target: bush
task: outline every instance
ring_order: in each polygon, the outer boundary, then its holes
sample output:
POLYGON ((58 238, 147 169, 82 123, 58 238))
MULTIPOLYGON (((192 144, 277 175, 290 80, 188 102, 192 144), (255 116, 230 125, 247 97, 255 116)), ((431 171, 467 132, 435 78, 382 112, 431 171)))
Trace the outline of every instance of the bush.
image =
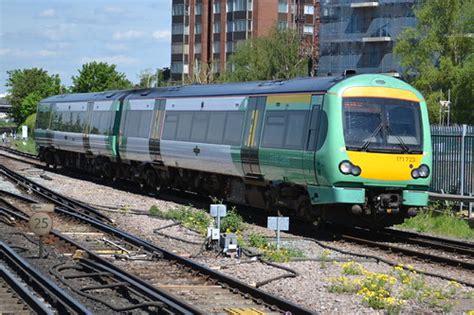
POLYGON ((235 207, 228 211, 227 216, 221 219, 221 224, 220 226, 221 232, 234 232, 241 231, 245 229, 245 222, 244 224, 242 217, 236 212, 235 207))

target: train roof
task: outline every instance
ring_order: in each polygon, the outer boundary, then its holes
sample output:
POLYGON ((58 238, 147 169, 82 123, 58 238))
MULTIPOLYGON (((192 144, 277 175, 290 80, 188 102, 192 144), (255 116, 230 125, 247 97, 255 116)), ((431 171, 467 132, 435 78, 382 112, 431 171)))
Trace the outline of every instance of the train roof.
POLYGON ((91 101, 114 100, 124 96, 128 96, 128 98, 168 98, 191 97, 201 97, 247 95, 286 93, 324 92, 343 79, 345 77, 306 77, 287 80, 261 81, 202 85, 198 84, 145 89, 110 91, 91 93, 67 94, 48 97, 42 101, 54 103, 59 102, 91 101))

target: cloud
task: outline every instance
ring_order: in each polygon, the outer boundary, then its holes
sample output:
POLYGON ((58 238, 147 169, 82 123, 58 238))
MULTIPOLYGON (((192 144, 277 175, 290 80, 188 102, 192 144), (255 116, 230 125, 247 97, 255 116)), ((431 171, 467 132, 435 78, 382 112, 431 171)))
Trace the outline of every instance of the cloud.
POLYGON ((0 49, 0 56, 12 56, 22 58, 20 57, 26 58, 39 57, 41 58, 54 57, 59 55, 59 52, 53 50, 49 50, 43 49, 35 51, 31 50, 8 49, 7 49, 0 49))
POLYGON ((105 6, 103 10, 104 10, 105 13, 120 14, 125 12, 126 11, 122 8, 114 6, 105 6))
POLYGON ((52 26, 48 27, 40 32, 40 34, 44 37, 53 41, 61 40, 62 39, 69 36, 73 30, 77 27, 77 24, 73 23, 62 23, 58 24, 53 27, 52 26))
POLYGON ((160 30, 152 33, 152 37, 155 39, 160 40, 166 40, 170 39, 171 35, 171 32, 166 30, 160 30))
POLYGON ((105 62, 111 64, 121 65, 128 64, 133 64, 138 62, 138 59, 121 54, 119 55, 108 56, 96 57, 84 57, 80 60, 82 64, 89 63, 94 61, 99 62, 105 62))
POLYGON ((117 40, 125 40, 136 39, 144 37, 145 33, 143 31, 133 30, 128 30, 130 31, 120 32, 116 32, 113 34, 113 38, 117 40))
POLYGON ((9 55, 12 51, 11 49, 5 48, 0 48, 0 56, 2 56, 9 55))
POLYGON ((105 45, 104 45, 106 49, 114 51, 122 51, 130 49, 128 48, 130 47, 122 43, 105 43, 105 45))
POLYGON ((39 14, 40 17, 49 18, 55 17, 56 15, 56 11, 53 9, 48 9, 41 11, 39 14))

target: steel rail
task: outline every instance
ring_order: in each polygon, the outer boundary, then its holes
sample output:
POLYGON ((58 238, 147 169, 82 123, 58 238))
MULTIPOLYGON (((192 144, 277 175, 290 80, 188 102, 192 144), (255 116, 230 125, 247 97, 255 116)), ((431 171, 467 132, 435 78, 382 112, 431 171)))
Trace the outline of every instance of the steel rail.
MULTIPOLYGON (((62 234, 58 231, 53 229, 51 233, 56 237, 87 253, 88 258, 96 264, 101 266, 101 268, 113 274, 118 277, 123 281, 128 283, 134 288, 142 294, 154 300, 159 301, 167 305, 175 312, 182 314, 195 314, 200 312, 199 310, 190 305, 185 302, 181 301, 175 297, 160 289, 152 286, 145 281, 129 273, 128 273, 117 267, 110 262, 103 259, 92 251, 86 248, 68 236, 62 234)), ((24 221, 28 221, 28 218, 21 210, 11 206, 15 210, 11 210, 1 207, 0 206, 0 211, 16 219, 24 221)))
POLYGON ((85 213, 94 217, 99 220, 110 223, 113 223, 112 220, 94 208, 60 194, 49 189, 17 173, 3 165, 0 165, 0 174, 2 174, 23 187, 31 190, 42 197, 59 206, 62 206, 73 211, 81 211, 85 213))
POLYGON ((421 245, 430 247, 435 249, 439 249, 448 252, 466 255, 471 256, 474 260, 474 243, 465 242, 458 240, 444 238, 421 234, 413 232, 397 230, 388 228, 379 232, 381 233, 386 233, 386 235, 394 237, 416 245, 421 245))
MULTIPOLYGON (((290 312, 293 314, 312 314, 315 313, 295 304, 248 285, 243 282, 199 264, 187 258, 182 257, 122 230, 111 226, 101 221, 94 217, 90 217, 86 213, 78 212, 77 209, 71 210, 70 208, 64 209, 60 207, 56 207, 54 211, 76 218, 77 220, 85 222, 98 229, 123 240, 137 247, 141 247, 147 251, 161 256, 165 259, 175 261, 180 264, 188 267, 229 286, 238 290, 244 294, 248 294, 256 300, 260 300, 270 306, 275 306, 285 312, 290 312)), ((15 180, 20 180, 21 176, 10 170, 9 171, 16 174, 15 180)), ((75 202, 76 205, 92 208, 79 202, 75 202)), ((32 185, 37 184, 33 181, 26 179, 32 185)), ((52 190, 51 194, 56 194, 52 190)), ((62 198, 70 199, 63 196, 62 198)))
POLYGON ((469 262, 447 257, 436 255, 430 253, 422 252, 390 244, 370 240, 364 237, 360 237, 346 234, 342 234, 341 238, 348 241, 370 246, 371 247, 377 247, 386 250, 394 252, 398 252, 407 255, 420 258, 427 260, 445 264, 452 266, 460 267, 469 270, 474 270, 474 263, 469 262))
POLYGON ((14 154, 28 158, 35 160, 39 160, 39 157, 36 155, 30 153, 24 152, 17 150, 11 148, 6 146, 1 145, 0 148, 1 150, 14 154))
POLYGON ((84 307, 81 303, 71 297, 52 281, 44 276, 6 244, 2 241, 0 241, 0 256, 3 263, 7 265, 21 277, 23 281, 33 288, 39 294, 53 307, 57 310, 59 314, 92 314, 89 310, 84 307))
POLYGON ((5 265, 0 265, 0 276, 13 290, 24 303, 33 311, 40 315, 53 315, 53 311, 49 307, 49 305, 45 302, 41 301, 34 295, 34 291, 29 289, 24 285, 20 281, 18 277, 13 273, 8 270, 5 265))

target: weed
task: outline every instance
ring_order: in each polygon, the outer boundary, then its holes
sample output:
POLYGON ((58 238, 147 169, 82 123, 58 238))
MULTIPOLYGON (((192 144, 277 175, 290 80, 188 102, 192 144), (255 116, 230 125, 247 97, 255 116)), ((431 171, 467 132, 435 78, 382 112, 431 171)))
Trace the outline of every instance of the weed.
POLYGON ((211 222, 211 218, 206 212, 198 210, 194 210, 189 207, 181 206, 175 209, 170 210, 166 212, 161 211, 158 207, 153 206, 149 209, 149 213, 164 219, 173 220, 181 222, 184 226, 198 230, 204 236, 207 232, 207 228, 211 222))
POLYGON ((250 246, 256 248, 261 249, 265 248, 267 246, 267 242, 266 238, 262 235, 254 233, 251 233, 248 238, 249 247, 250 246))
POLYGON ((358 286, 356 282, 352 281, 346 277, 345 276, 341 276, 339 277, 330 278, 328 279, 330 283, 330 284, 328 288, 329 292, 336 293, 354 293, 358 291, 358 286))
POLYGON ((341 264, 340 266, 341 266, 343 270, 343 274, 350 275, 362 275, 365 270, 362 265, 353 261, 349 261, 349 262, 341 264))
POLYGON ((320 265, 321 269, 326 269, 327 267, 326 263, 330 261, 330 256, 331 252, 329 250, 325 249, 320 253, 319 258, 321 263, 320 265))
POLYGON ((151 206, 149 210, 149 214, 153 216, 157 216, 161 217, 163 216, 163 212, 155 205, 151 206))
POLYGON ((221 219, 220 226, 221 232, 227 231, 228 230, 231 232, 235 232, 238 230, 242 231, 246 227, 241 216, 236 211, 235 207, 234 207, 229 211, 227 212, 227 216, 221 219))

